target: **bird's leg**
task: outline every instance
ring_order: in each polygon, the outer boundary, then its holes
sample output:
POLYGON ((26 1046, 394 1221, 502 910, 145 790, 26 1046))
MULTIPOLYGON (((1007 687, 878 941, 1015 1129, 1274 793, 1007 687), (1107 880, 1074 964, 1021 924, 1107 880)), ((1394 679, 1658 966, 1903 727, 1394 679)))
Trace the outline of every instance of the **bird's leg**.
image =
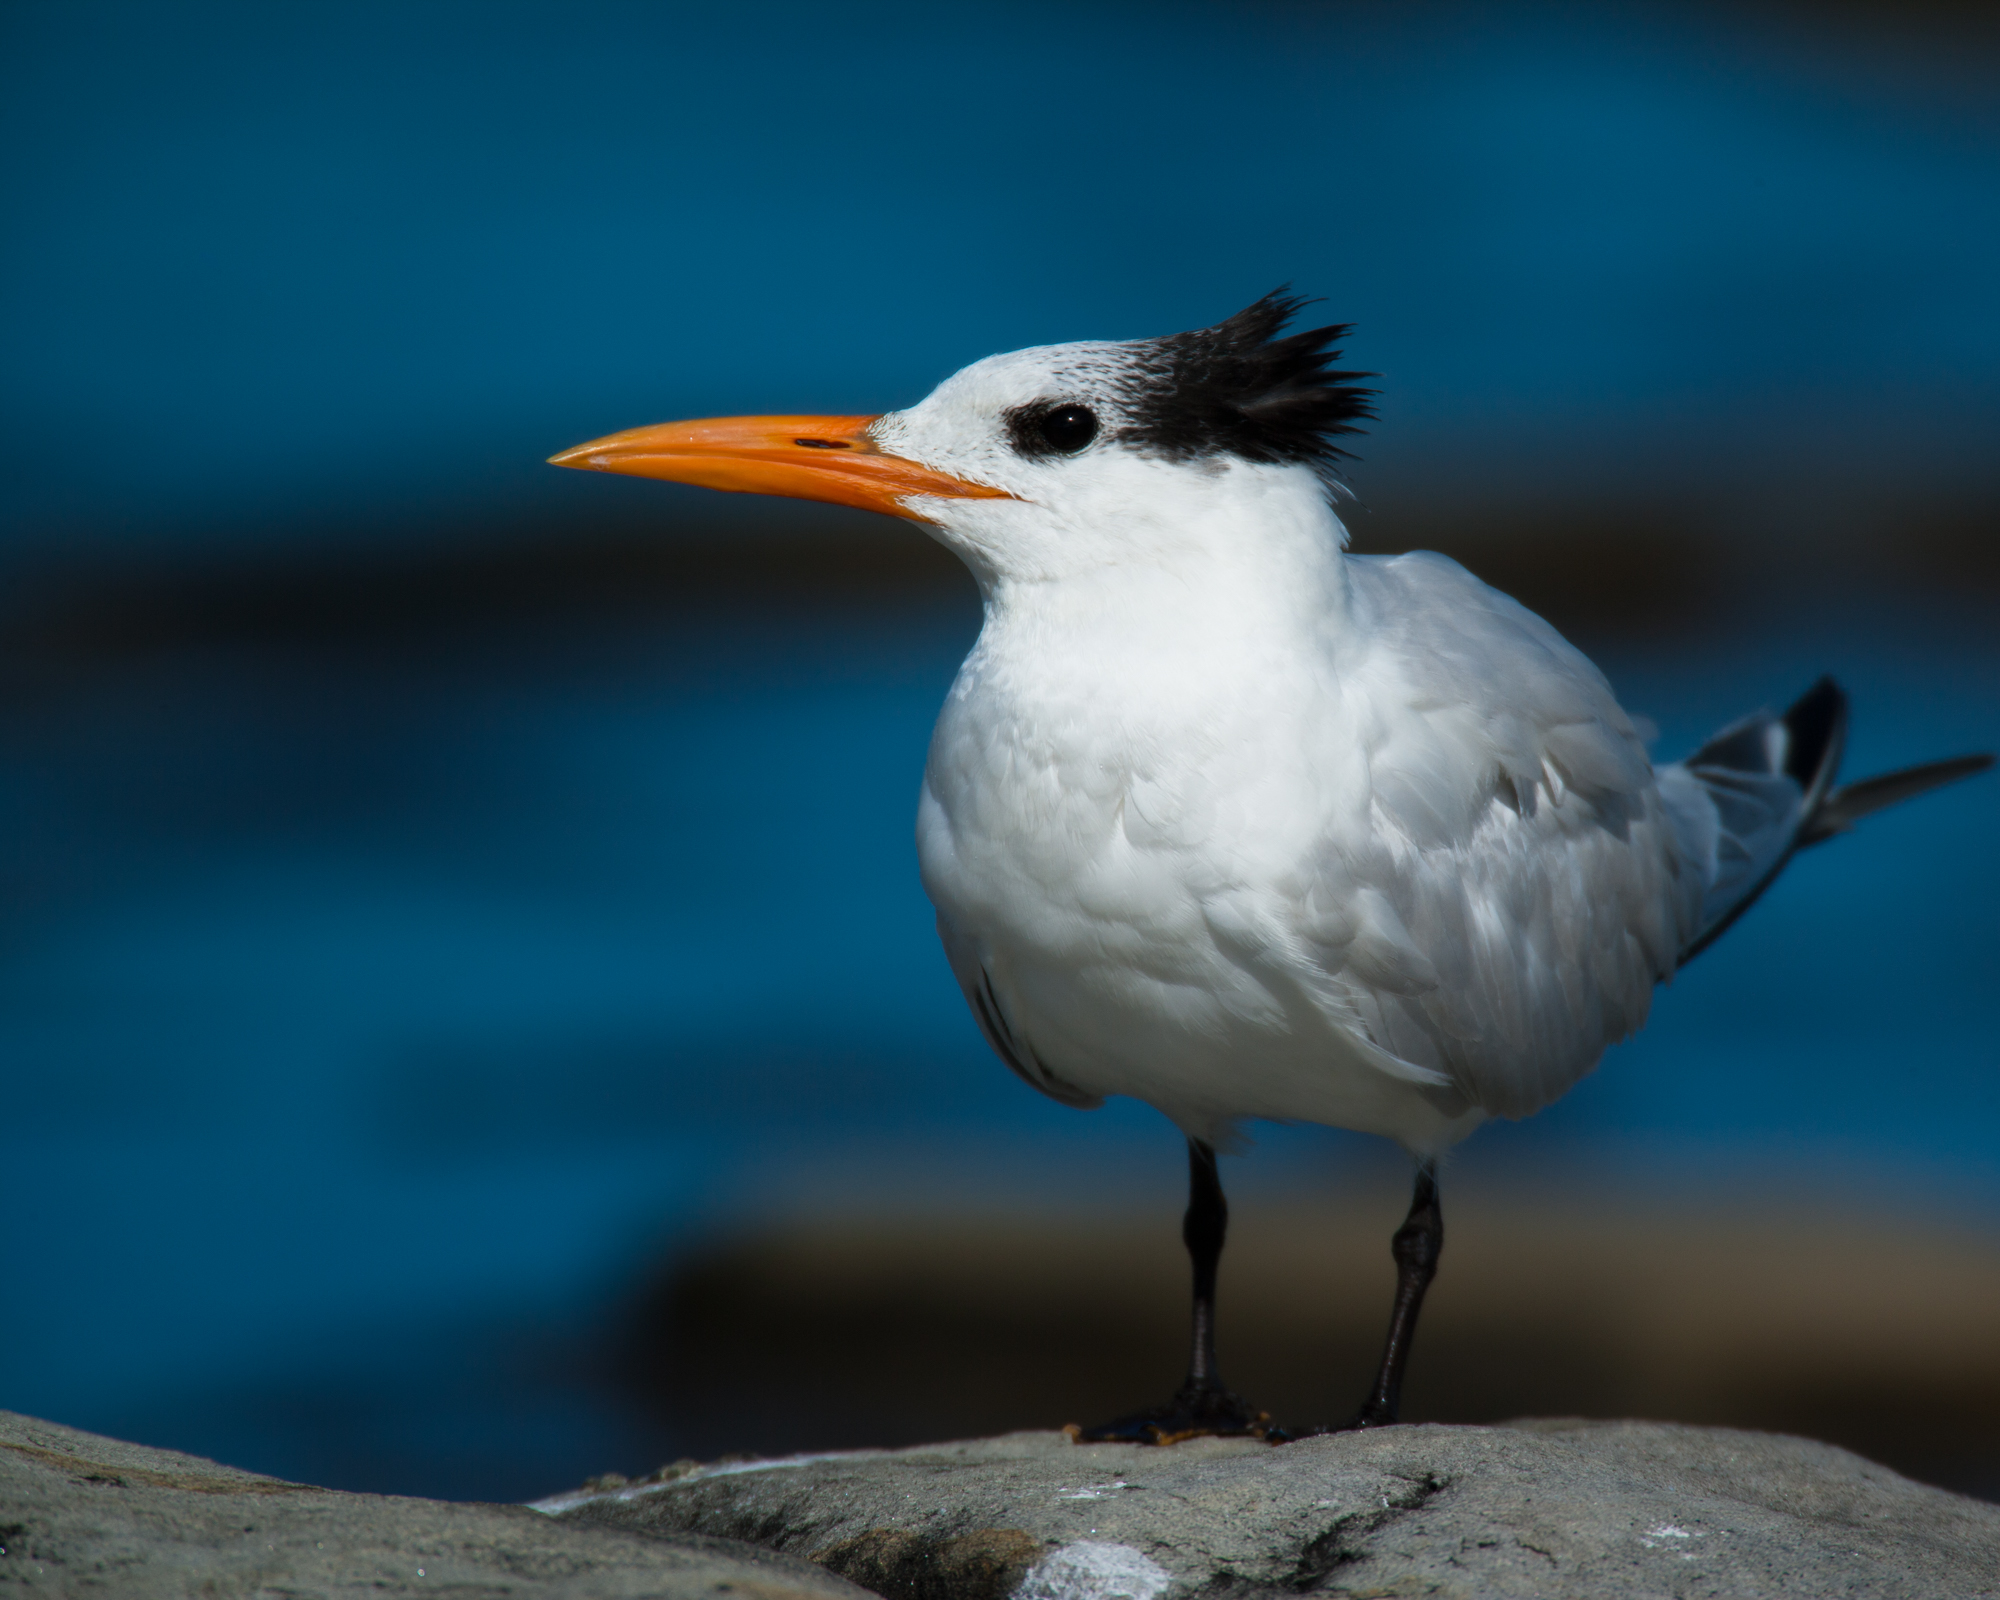
POLYGON ((1189 1138, 1190 1203, 1184 1215, 1182 1233, 1192 1269, 1191 1345, 1189 1371, 1182 1392, 1208 1392, 1221 1389, 1215 1349, 1215 1307, 1218 1266, 1227 1235, 1228 1206, 1220 1183, 1214 1149, 1205 1142, 1189 1138))
POLYGON ((1398 1420, 1402 1384, 1411 1342, 1424 1296, 1434 1276, 1443 1241, 1443 1229, 1434 1162, 1426 1160, 1418 1164, 1412 1202, 1407 1218, 1392 1239, 1392 1252, 1398 1271, 1397 1291, 1385 1350, 1373 1390, 1347 1429, 1363 1429, 1393 1424, 1398 1420))
POLYGON ((1165 1445, 1196 1436, 1245 1436, 1277 1441, 1289 1436, 1273 1424, 1268 1414, 1255 1410, 1221 1383, 1215 1356, 1215 1302, 1217 1271, 1227 1231, 1228 1210, 1217 1169, 1214 1148, 1192 1137, 1189 1141, 1190 1198, 1183 1224, 1183 1238, 1189 1253, 1193 1277, 1191 1351, 1188 1375, 1177 1394, 1164 1405, 1092 1428, 1074 1430, 1079 1442, 1121 1442, 1165 1445))

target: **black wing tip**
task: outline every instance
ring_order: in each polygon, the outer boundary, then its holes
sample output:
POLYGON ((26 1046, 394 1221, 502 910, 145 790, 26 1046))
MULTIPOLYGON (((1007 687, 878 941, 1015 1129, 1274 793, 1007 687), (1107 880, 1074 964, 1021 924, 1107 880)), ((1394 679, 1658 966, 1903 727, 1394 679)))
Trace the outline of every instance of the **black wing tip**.
MULTIPOLYGON (((1830 675, 1823 675, 1777 719, 1788 733, 1780 770, 1804 791, 1804 805, 1789 847, 1757 882, 1682 951, 1677 965, 1684 966, 1729 929, 1772 883, 1796 850, 1814 846, 1849 830, 1858 821, 1876 811, 1995 767, 1996 755, 1984 752, 1948 758, 1839 786, 1834 783, 1846 740, 1849 696, 1830 675)), ((1772 727, 1768 713, 1749 718, 1722 731, 1686 761, 1690 769, 1707 766, 1769 774, 1771 750, 1763 735, 1772 727)))
POLYGON ((1785 775, 1791 777, 1810 798, 1826 792, 1837 773, 1845 741, 1849 712, 1849 696, 1830 675, 1823 675, 1788 708, 1781 719, 1789 734, 1783 765, 1785 775))

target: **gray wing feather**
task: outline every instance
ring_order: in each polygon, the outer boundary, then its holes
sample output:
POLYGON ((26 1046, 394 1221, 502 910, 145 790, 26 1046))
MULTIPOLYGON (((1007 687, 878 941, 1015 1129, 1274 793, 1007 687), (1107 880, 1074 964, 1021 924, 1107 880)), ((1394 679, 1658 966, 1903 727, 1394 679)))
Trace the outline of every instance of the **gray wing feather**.
POLYGON ((1644 1024, 1654 986, 1728 929, 1802 846, 1816 843, 1878 809, 1991 767, 1992 756, 1966 756, 1835 788, 1847 723, 1846 694, 1824 677, 1782 714, 1759 713, 1728 726, 1682 762, 1655 768, 1601 673, 1544 621, 1439 555, 1349 559, 1353 603, 1366 614, 1361 636, 1380 642, 1359 666, 1383 722, 1367 745, 1373 809, 1370 843, 1322 862, 1314 892, 1345 913, 1320 917, 1321 962, 1371 1043, 1449 1083, 1433 1091, 1450 1110, 1473 1104, 1499 1116, 1522 1117, 1553 1100, 1593 1067, 1605 1048, 1644 1024))
POLYGON ((1324 960, 1361 1025, 1378 1047, 1450 1080, 1440 1098, 1519 1118, 1550 1102, 1591 1069, 1606 1046, 1643 1023, 1655 984, 1670 972, 1698 917, 1702 884, 1683 871, 1682 824, 1663 799, 1641 740, 1599 671, 1544 621, 1439 555, 1352 559, 1352 602, 1369 613, 1363 634, 1378 642, 1363 665, 1371 702, 1389 709, 1368 744, 1376 842, 1323 864, 1323 894, 1343 901, 1355 928, 1345 939, 1323 940, 1324 960))
POLYGON ((1874 812, 1991 768, 1992 755, 1962 755, 1836 787, 1848 719, 1848 697, 1832 679, 1823 677, 1781 715, 1761 711, 1722 730, 1678 767, 1662 769, 1661 776, 1708 851, 1695 854, 1708 878, 1700 928, 1680 956, 1683 964, 1720 936, 1763 892, 1798 849, 1825 841, 1874 812))
POLYGON ((1822 678, 1781 715, 1763 711, 1729 725, 1679 764, 1662 769, 1661 782, 1683 822, 1690 856, 1706 883, 1698 926, 1679 954, 1683 965, 1721 936, 1777 876, 1831 797, 1845 741, 1848 713, 1847 695, 1829 678, 1822 678))

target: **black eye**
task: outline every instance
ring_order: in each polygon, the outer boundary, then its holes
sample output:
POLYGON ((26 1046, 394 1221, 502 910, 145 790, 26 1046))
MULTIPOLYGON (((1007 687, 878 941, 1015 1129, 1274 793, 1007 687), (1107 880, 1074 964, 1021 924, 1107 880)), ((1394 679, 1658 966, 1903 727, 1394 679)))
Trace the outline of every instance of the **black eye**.
POLYGON ((1010 437, 1017 451, 1031 457, 1075 454, 1089 445, 1100 432, 1100 420, 1088 406, 1072 403, 1043 403, 1018 408, 1008 414, 1006 420, 1010 437))
POLYGON ((1072 404, 1059 407, 1045 414, 1038 423, 1037 431, 1044 444, 1058 453, 1072 454, 1081 450, 1091 443, 1099 431, 1099 423, 1095 414, 1087 407, 1072 404))

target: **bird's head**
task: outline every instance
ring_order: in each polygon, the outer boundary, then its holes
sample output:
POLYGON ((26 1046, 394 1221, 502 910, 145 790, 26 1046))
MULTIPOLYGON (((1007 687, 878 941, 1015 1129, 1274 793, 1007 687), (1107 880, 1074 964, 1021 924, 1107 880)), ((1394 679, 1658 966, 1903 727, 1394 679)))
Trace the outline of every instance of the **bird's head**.
POLYGON ((1278 290, 1214 327, 1155 339, 1044 346, 988 357, 952 375, 916 406, 874 417, 767 416, 711 419, 638 428, 578 446, 551 458, 560 465, 857 506, 925 523, 982 577, 1045 577, 1161 551, 1177 539, 1212 539, 1274 499, 1322 506, 1343 451, 1334 442, 1371 414, 1364 373, 1332 370, 1346 324, 1285 334, 1302 300, 1278 290))

